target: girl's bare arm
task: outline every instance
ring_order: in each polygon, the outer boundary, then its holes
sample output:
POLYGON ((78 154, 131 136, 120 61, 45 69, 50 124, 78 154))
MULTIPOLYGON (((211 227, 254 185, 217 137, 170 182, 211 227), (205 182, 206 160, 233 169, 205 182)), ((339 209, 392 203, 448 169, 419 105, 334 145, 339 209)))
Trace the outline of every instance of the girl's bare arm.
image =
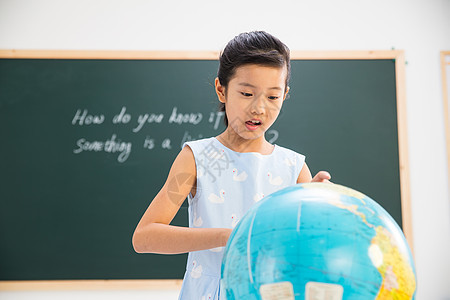
POLYGON ((175 254, 208 249, 218 247, 225 246, 232 229, 220 228, 189 228, 169 225, 189 193, 195 188, 196 180, 196 169, 194 157, 192 151, 189 147, 184 147, 175 160, 171 168, 167 179, 163 187, 153 200, 142 217, 135 230, 132 240, 133 246, 136 252, 143 253, 175 254))

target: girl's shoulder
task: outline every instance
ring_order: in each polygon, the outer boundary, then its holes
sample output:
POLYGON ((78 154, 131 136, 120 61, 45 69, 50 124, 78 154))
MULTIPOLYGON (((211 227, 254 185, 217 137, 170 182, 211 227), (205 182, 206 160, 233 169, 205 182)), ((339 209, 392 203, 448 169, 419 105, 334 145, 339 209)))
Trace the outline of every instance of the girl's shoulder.
POLYGON ((205 138, 194 140, 184 142, 183 146, 184 145, 199 145, 206 144, 214 142, 215 137, 207 137, 209 138, 205 138))
POLYGON ((304 155, 293 150, 276 144, 275 146, 277 150, 277 152, 276 153, 281 156, 295 157, 299 157, 304 159, 305 157, 304 155))
POLYGON ((276 158, 273 160, 278 167, 284 167, 288 169, 293 170, 293 174, 295 174, 295 179, 297 179, 300 172, 305 164, 305 156, 291 149, 282 146, 276 145, 276 158))
POLYGON ((206 138, 195 140, 183 142, 182 148, 184 148, 186 145, 189 146, 194 153, 209 148, 213 148, 214 146, 214 137, 209 137, 211 138, 206 138))

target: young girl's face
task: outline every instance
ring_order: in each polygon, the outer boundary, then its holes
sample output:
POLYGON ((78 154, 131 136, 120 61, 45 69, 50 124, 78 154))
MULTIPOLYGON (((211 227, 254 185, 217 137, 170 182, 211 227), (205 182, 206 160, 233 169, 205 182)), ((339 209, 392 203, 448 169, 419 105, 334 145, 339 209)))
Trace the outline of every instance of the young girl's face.
POLYGON ((236 69, 235 74, 229 82, 227 88, 222 87, 216 78, 216 90, 220 101, 225 104, 228 121, 228 126, 227 130, 231 130, 244 139, 256 139, 264 136, 264 132, 274 123, 278 116, 284 100, 288 91, 285 87, 286 83, 287 67, 279 68, 250 64, 241 66, 236 69))

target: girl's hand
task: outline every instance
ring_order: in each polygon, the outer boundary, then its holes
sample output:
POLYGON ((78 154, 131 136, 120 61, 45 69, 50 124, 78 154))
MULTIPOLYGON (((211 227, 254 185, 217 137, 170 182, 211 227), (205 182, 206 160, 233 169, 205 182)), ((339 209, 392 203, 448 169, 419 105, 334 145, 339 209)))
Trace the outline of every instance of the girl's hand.
POLYGON ((312 178, 311 182, 317 182, 332 183, 329 180, 331 179, 331 175, 328 172, 324 171, 320 171, 312 178))

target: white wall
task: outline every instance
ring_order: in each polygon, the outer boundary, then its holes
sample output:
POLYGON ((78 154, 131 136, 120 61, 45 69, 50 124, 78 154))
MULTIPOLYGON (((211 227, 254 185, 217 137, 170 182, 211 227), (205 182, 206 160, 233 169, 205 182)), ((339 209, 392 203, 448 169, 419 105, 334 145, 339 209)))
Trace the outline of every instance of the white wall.
MULTIPOLYGON (((252 30, 266 30, 277 36, 293 50, 362 50, 403 49, 406 54, 407 110, 414 244, 418 277, 418 300, 450 299, 450 201, 449 196, 439 59, 439 50, 450 50, 450 0, 344 0, 338 0, 216 1, 211 0, 199 1, 89 0, 38 0, 34 1, 18 0, 0 0, 0 49, 24 49, 173 50, 221 50, 228 40, 240 32, 252 30)), ((0 292, 0 299, 35 299, 86 298, 91 295, 97 299, 122 299, 124 293, 98 292, 43 292, 30 294, 23 292, 0 292)), ((147 291, 145 299, 176 299, 176 292, 171 297, 147 291)), ((127 293, 129 299, 140 299, 144 292, 127 293)))

